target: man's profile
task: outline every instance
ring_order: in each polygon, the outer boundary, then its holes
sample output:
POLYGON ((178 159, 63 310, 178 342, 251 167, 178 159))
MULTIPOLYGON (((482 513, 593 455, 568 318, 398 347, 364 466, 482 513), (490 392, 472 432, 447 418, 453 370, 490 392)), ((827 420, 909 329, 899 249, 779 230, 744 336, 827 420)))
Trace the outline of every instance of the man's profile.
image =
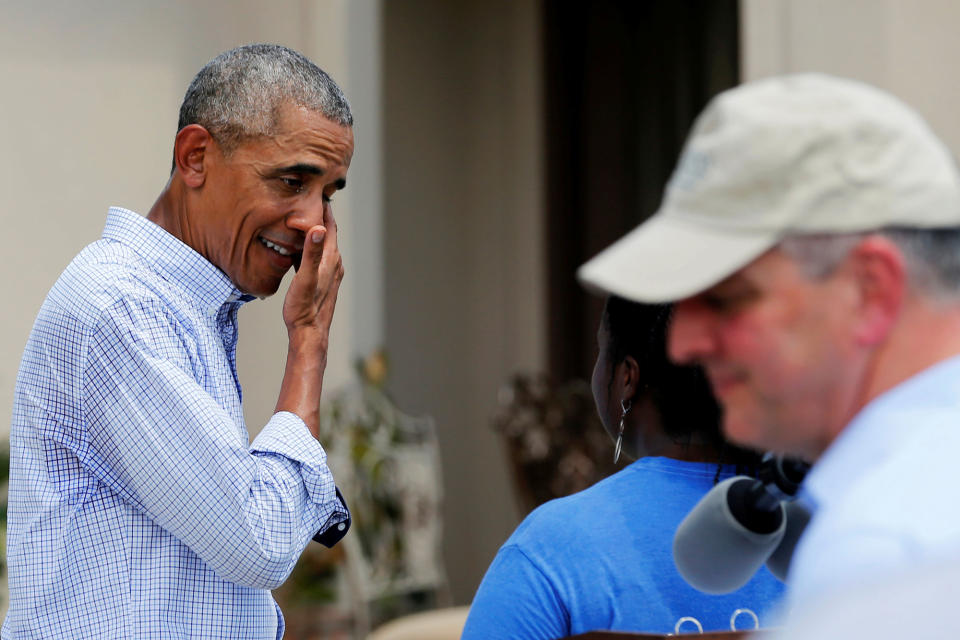
POLYGON ((949 507, 956 489, 955 452, 960 446, 960 190, 960 176, 951 153, 914 111, 892 96, 861 83, 817 74, 801 74, 752 82, 715 97, 696 123, 658 213, 584 266, 579 275, 590 285, 637 300, 675 302, 669 348, 673 360, 701 363, 724 410, 724 432, 735 442, 816 460, 805 482, 805 498, 814 509, 813 519, 800 540, 787 578, 791 598, 799 604, 922 563, 935 563, 960 552, 960 518, 949 507))
POLYGON ((280 638, 284 620, 269 591, 282 583, 311 538, 331 546, 345 534, 350 519, 316 439, 319 404, 331 322, 343 271, 330 199, 344 186, 353 150, 352 115, 345 97, 329 76, 297 52, 275 45, 249 45, 225 52, 206 65, 193 80, 181 105, 170 180, 146 216, 112 207, 101 239, 84 248, 65 270, 45 299, 24 351, 15 393, 12 427, 8 551, 11 603, 0 637, 7 638, 280 638), (244 302, 274 294, 290 267, 297 267, 282 307, 290 344, 275 413, 252 444, 248 440, 236 367, 237 311, 244 302))

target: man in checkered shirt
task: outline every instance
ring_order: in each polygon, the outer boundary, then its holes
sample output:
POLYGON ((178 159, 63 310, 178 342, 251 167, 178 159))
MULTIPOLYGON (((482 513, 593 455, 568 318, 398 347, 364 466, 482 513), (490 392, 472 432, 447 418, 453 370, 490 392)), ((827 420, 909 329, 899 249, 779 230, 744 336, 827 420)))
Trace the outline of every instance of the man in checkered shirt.
POLYGON ((171 179, 145 217, 118 207, 110 210, 102 238, 85 248, 64 271, 43 304, 26 347, 17 380, 12 427, 8 549, 11 602, 0 638, 281 638, 284 620, 269 591, 284 582, 310 538, 331 546, 345 534, 350 516, 335 486, 317 437, 319 404, 331 322, 343 270, 330 198, 345 185, 353 148, 351 110, 339 87, 321 70, 296 52, 275 45, 250 45, 221 54, 198 72, 181 106, 171 179), (290 344, 275 413, 251 445, 244 422, 236 367, 237 311, 245 301, 274 294, 291 266, 296 270, 282 306, 290 344))

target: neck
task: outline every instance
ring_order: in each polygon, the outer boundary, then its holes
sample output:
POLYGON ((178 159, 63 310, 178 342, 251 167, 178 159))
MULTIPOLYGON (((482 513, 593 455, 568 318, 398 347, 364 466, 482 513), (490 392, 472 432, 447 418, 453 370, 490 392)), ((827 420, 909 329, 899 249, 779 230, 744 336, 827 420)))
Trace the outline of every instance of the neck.
POLYGON ((663 450, 659 455, 678 460, 693 462, 707 462, 709 463, 720 462, 718 451, 712 446, 695 441, 688 443, 680 443, 672 442, 670 447, 663 450))
POLYGON ((828 435, 818 453, 822 453, 856 415, 871 401, 921 372, 943 361, 960 354, 960 303, 939 303, 914 296, 904 307, 901 317, 883 342, 868 355, 864 367, 864 374, 854 402, 850 404, 851 409, 828 435))
POLYGON ((656 456, 694 462, 716 462, 719 458, 715 447, 705 443, 696 434, 687 441, 678 442, 664 432, 658 411, 649 399, 635 402, 629 417, 628 433, 634 433, 636 438, 627 443, 628 452, 633 458, 641 457, 656 456))
POLYGON ((187 209, 183 195, 183 185, 172 177, 169 181, 147 214, 147 218, 189 246, 193 247, 188 231, 189 227, 186 223, 187 215, 187 209))

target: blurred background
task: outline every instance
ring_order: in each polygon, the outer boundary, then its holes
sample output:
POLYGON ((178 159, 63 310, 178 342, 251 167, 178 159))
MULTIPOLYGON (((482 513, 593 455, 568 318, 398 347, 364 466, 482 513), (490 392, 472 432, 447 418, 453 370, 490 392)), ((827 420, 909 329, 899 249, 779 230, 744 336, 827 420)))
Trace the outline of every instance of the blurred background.
MULTIPOLYGON (((335 200, 347 275, 340 294, 325 385, 332 464, 372 506, 364 521, 379 534, 355 533, 360 549, 310 553, 285 599, 293 638, 317 634, 318 602, 342 608, 342 637, 389 618, 410 609, 467 604, 498 547, 532 505, 589 484, 610 471, 607 446, 582 380, 590 378, 601 301, 583 292, 573 278, 577 266, 654 211, 688 128, 710 96, 739 82, 777 73, 818 70, 861 79, 896 93, 916 107, 954 150, 960 148, 960 84, 954 79, 960 4, 949 0, 831 0, 282 0, 0 0, 0 217, 9 239, 1 273, 6 300, 0 321, 0 414, 8 417, 21 350, 45 293, 75 253, 100 236, 108 205, 146 212, 167 180, 179 102, 194 72, 220 51, 249 42, 278 42, 302 51, 341 83, 354 108, 356 149, 347 189, 335 200), (400 584, 375 574, 379 545, 393 545, 395 562, 430 566, 429 577, 400 584), (407 605, 371 609, 374 599, 403 596, 407 605), (351 552, 364 558, 343 572, 351 552)), ((287 342, 280 315, 283 290, 270 300, 248 304, 241 313, 239 364, 248 427, 253 437, 273 412, 287 342)))

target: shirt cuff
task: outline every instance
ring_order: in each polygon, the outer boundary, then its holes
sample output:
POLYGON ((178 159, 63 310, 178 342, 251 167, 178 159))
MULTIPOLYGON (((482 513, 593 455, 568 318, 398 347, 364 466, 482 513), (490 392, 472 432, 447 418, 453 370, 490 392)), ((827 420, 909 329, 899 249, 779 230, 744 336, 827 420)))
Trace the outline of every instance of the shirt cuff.
POLYGON ((331 548, 344 537, 349 530, 352 523, 352 519, 346 501, 337 487, 336 494, 346 518, 338 522, 334 525, 326 525, 312 537, 313 540, 329 548, 331 548))
POLYGON ((311 501, 327 514, 324 523, 312 539, 330 548, 345 536, 351 524, 350 513, 342 494, 336 486, 326 461, 327 457, 323 448, 310 432, 301 418, 292 412, 281 411, 274 414, 250 447, 252 452, 278 455, 299 464, 301 476, 311 501), (331 487, 336 494, 331 495, 331 487))

